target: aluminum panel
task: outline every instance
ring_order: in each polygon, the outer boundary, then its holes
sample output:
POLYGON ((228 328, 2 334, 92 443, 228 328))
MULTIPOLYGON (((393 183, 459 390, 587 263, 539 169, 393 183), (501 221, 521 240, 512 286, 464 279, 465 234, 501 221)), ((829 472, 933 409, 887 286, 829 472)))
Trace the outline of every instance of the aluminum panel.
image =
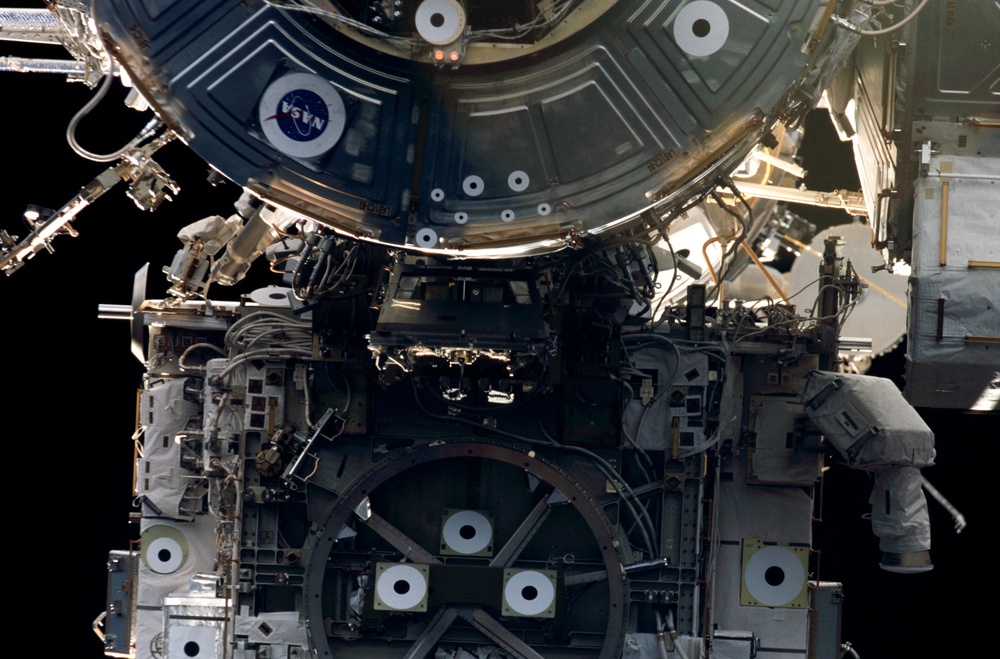
POLYGON ((470 197, 462 191, 465 176, 478 175, 484 179, 483 200, 509 196, 516 191, 530 194, 546 188, 550 177, 549 168, 545 167, 543 139, 544 126, 539 125, 535 114, 527 104, 493 111, 471 111, 459 119, 462 126, 464 152, 458 166, 450 172, 445 185, 457 196, 470 197), (524 172, 523 183, 511 187, 510 175, 516 172, 524 172))
POLYGON ((247 15, 246 11, 234 15, 225 3, 204 2, 200 0, 146 0, 140 3, 117 0, 94 0, 93 12, 99 24, 103 19, 113 17, 125 27, 126 45, 130 40, 147 58, 159 60, 189 61, 200 55, 203 49, 191 45, 204 40, 208 34, 215 40, 224 35, 237 23, 245 19, 247 15))
MULTIPOLYGON (((623 55, 601 44, 554 65, 532 69, 530 77, 507 75, 489 82, 447 79, 439 85, 426 130, 438 139, 423 165, 430 171, 420 191, 420 216, 443 227, 444 236, 516 226, 531 231, 554 221, 575 222, 585 227, 650 204, 639 184, 652 178, 649 162, 666 151, 677 155, 680 147, 663 121, 636 87, 623 55), (480 177, 482 190, 465 190, 464 185, 469 176, 480 177), (526 173, 526 188, 512 187, 513 174, 526 173), (455 216, 459 212, 468 214, 463 227, 456 227, 455 216), (512 221, 502 215, 506 209, 513 215, 512 221), (599 202, 603 215, 593 215, 599 202)), ((663 172, 677 165, 671 162, 663 172)))
POLYGON ((917 28, 920 47, 915 53, 914 98, 921 100, 920 113, 941 117, 973 115, 982 112, 988 112, 995 115, 1000 101, 1000 41, 996 38, 1000 31, 1000 6, 995 2, 936 2, 926 8, 933 13, 920 16, 917 28))
POLYGON ((613 98, 598 83, 590 81, 569 93, 546 102, 542 106, 550 140, 556 154, 557 170, 562 180, 575 181, 600 172, 608 165, 617 164, 644 146, 641 139, 632 129, 626 119, 618 109, 617 98, 613 98), (589 108, 601 116, 600 125, 584 125, 575 119, 589 108), (585 149, 590 154, 590 158, 581 158, 585 149))
POLYGON ((773 10, 758 2, 674 2, 648 3, 631 17, 627 26, 630 41, 634 40, 653 64, 665 84, 678 94, 687 112, 691 113, 702 127, 711 130, 739 110, 745 113, 757 107, 766 112, 786 91, 788 87, 776 84, 778 80, 796 76, 805 64, 807 56, 802 53, 811 2, 782 2, 773 10))

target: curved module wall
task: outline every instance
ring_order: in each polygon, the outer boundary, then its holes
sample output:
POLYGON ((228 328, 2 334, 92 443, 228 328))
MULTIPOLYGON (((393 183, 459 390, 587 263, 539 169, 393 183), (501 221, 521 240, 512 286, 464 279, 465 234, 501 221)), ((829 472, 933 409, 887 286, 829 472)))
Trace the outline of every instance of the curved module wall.
MULTIPOLYGON (((158 113, 206 162, 268 201, 316 219, 347 234, 395 246, 480 256, 515 255, 556 249, 579 237, 631 227, 647 208, 663 216, 736 165, 777 120, 787 120, 817 96, 814 72, 831 47, 822 3, 815 1, 580 1, 535 41, 512 46, 485 38, 467 41, 458 66, 434 64, 434 52, 448 23, 407 36, 401 51, 398 36, 372 37, 333 17, 284 10, 270 3, 188 0, 152 3, 98 0, 94 11, 102 38, 158 113)), ((470 5, 465 28, 474 30, 479 18, 470 5)))

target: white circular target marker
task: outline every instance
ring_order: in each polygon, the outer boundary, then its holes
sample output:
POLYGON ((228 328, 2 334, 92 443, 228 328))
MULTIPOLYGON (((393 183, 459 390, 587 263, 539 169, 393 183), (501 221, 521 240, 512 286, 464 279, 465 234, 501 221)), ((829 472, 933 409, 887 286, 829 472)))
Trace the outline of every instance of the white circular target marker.
POLYGON ((450 549, 460 554, 475 554, 482 551, 491 545, 493 534, 492 525, 486 516, 476 511, 464 510, 453 514, 445 521, 442 532, 444 541, 450 549))
POLYGON ((289 156, 300 158, 310 158, 320 156, 330 150, 338 141, 343 133, 346 123, 346 112, 343 100, 338 91, 328 82, 319 76, 308 73, 291 73, 276 80, 269 85, 261 97, 258 110, 260 124, 265 137, 276 149, 289 156))
POLYGON ((289 307, 289 299, 288 295, 292 292, 292 288, 276 286, 268 286, 268 287, 257 289, 251 292, 250 296, 253 301, 261 306, 276 307, 289 307))
POLYGON ((788 548, 777 546, 768 546, 756 552, 747 563, 744 576, 747 589, 751 596, 766 606, 781 606, 787 604, 800 595, 805 582, 805 572, 800 558, 788 548))
POLYGON ((530 183, 530 179, 526 172, 519 170, 510 173, 508 177, 508 186, 515 192, 521 192, 527 189, 530 183))
POLYGON ((161 536, 153 540, 146 545, 146 563, 151 570, 159 574, 171 574, 181 567, 185 560, 183 548, 176 539, 166 536, 161 536))
POLYGON ((468 214, 464 212, 456 212, 454 216, 454 221, 458 224, 465 224, 468 220, 468 214))
POLYGON ((379 575, 376 581, 376 593, 385 605, 396 610, 409 610, 420 604, 427 592, 427 581, 423 574, 415 568, 409 565, 393 565, 379 575))
POLYGON ((476 175, 469 175, 463 181, 463 190, 467 196, 478 196, 484 191, 484 182, 482 178, 476 175))
POLYGON ((530 570, 525 570, 512 575, 504 587, 504 596, 507 606, 516 613, 523 616, 538 616, 542 614, 554 604, 555 592, 551 580, 543 573, 530 570))
POLYGON ((427 248, 430 247, 434 247, 438 241, 438 237, 435 231, 432 229, 424 227, 418 230, 415 235, 415 241, 418 246, 427 248))
POLYGON ((721 49, 728 39, 729 23, 726 13, 717 3, 706 0, 697 0, 684 6, 677 14, 673 23, 673 36, 678 46, 687 54, 696 57, 703 57, 711 55, 721 49))
POLYGON ((459 39, 464 31, 466 23, 466 14, 461 5, 455 0, 424 0, 417 8, 415 15, 415 22, 418 33, 424 40, 433 45, 447 45, 459 39))

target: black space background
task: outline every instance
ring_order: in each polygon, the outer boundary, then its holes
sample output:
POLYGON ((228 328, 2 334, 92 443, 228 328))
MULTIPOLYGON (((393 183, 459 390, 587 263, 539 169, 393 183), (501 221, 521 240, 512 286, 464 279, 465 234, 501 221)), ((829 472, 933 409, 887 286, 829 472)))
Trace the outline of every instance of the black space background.
MULTIPOLYGON (((56 239, 54 255, 42 253, 11 278, 0 278, 0 363, 2 371, 0 438, 6 459, 5 504, 7 635, 15 640, 4 656, 101 658, 100 646, 89 625, 105 606, 105 563, 109 549, 124 548, 137 531, 128 525, 135 394, 142 368, 130 354, 127 323, 96 320, 97 303, 129 303, 133 273, 148 260, 151 264, 149 296, 160 297, 167 286, 159 272, 177 250, 176 230, 209 214, 229 215, 239 190, 231 184, 214 189, 205 184, 206 166, 181 144, 171 144, 155 157, 180 184, 182 193, 154 215, 140 212, 119 188, 82 213, 75 223, 81 237, 56 239)), ((880 571, 877 541, 863 519, 871 484, 866 475, 835 467, 826 474, 823 522, 816 525, 816 546, 822 551, 817 578, 845 583, 843 637, 854 645, 863 659, 970 656, 975 638, 990 634, 991 578, 995 573, 991 527, 1000 429, 998 418, 943 411, 920 410, 937 435, 938 465, 924 472, 965 514, 970 527, 959 536, 952 531, 950 517, 932 501, 934 572, 906 577, 880 571)), ((105 166, 78 159, 62 137, 69 119, 92 93, 81 84, 67 84, 61 76, 2 74, 0 78, 0 163, 0 228, 24 236, 20 217, 27 203, 58 208, 105 166)), ((837 142, 823 115, 812 115, 804 151, 810 189, 857 188, 849 146, 837 142)), ((79 131, 80 141, 93 151, 109 151, 131 138, 146 119, 121 105, 124 92, 117 86, 79 131)), ((903 350, 877 361, 874 373, 902 381, 903 350)), ((62 57, 60 49, 4 44, 2 54, 62 57)), ((831 215, 838 223, 848 218, 836 210, 831 215)), ((218 289, 214 295, 228 298, 230 291, 218 289)))

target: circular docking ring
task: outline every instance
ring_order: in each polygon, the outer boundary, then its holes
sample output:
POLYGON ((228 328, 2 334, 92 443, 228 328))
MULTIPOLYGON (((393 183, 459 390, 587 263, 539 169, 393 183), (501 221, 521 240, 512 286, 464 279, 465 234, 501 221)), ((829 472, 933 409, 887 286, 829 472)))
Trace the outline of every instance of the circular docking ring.
MULTIPOLYGON (((331 570, 340 571, 347 562, 336 537, 353 519, 360 534, 364 525, 355 511, 368 509, 375 516, 381 508, 388 519, 379 518, 379 525, 410 539, 420 537, 420 521, 391 510, 382 502, 404 500, 419 490, 433 493, 433 487, 427 488, 426 471, 432 468, 437 477, 447 474, 450 492, 463 492, 460 481, 463 473, 492 471, 537 482, 537 487, 505 490, 501 509, 536 508, 553 495, 573 508, 590 532, 607 578, 598 580, 599 588, 607 590, 606 623, 598 657, 609 659, 620 655, 627 611, 621 553, 612 525, 593 496, 563 468, 536 453, 510 445, 478 439, 437 441, 403 450, 374 465, 340 497, 325 520, 317 520, 320 531, 311 538, 304 553, 308 555, 305 593, 311 634, 319 657, 336 657, 339 646, 357 648, 365 641, 377 643, 379 649, 399 648, 399 656, 425 656, 411 653, 434 650, 425 639, 394 640, 390 647, 381 636, 346 639, 333 634, 324 622, 336 607, 337 589, 326 583, 331 570), (529 497, 532 501, 515 501, 516 497, 529 497)), ((450 602, 421 611, 411 608, 405 613, 430 626, 448 614, 452 621, 460 616, 487 636, 484 642, 504 645, 504 639, 516 638, 515 644, 507 649, 517 654, 518 646, 544 654, 544 644, 536 648, 521 640, 522 635, 507 629, 524 623, 524 617, 501 617, 500 608, 483 602, 469 607, 450 602), (462 609, 458 615, 446 608, 462 609)), ((509 582, 514 574, 527 574, 536 580, 549 570, 536 570, 538 561, 522 560, 519 553, 529 544, 525 540, 518 549, 499 559, 509 582)), ((509 519, 493 540, 494 558, 524 524, 509 519)), ((448 564, 427 540, 426 549, 414 547, 407 564, 419 565, 429 554, 442 570, 448 564)), ((479 501, 459 501, 451 494, 448 501, 419 500, 423 509, 432 510, 481 505, 479 501)), ((572 601, 575 588, 590 588, 595 583, 563 587, 559 596, 572 601)), ((550 518, 543 517, 537 526, 543 529, 550 518)), ((479 559, 485 567, 490 557, 479 559)), ((384 554, 400 551, 389 548, 384 554)))

